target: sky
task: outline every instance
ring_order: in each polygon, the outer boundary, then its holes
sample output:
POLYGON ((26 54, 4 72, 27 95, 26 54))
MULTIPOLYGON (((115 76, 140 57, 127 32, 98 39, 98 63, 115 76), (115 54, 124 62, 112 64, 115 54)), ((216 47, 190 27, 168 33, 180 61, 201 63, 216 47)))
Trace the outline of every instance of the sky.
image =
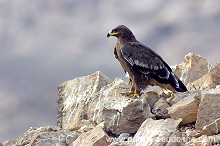
POLYGON ((117 38, 106 38, 107 33, 115 27, 121 24, 125 25, 130 28, 138 40, 151 48, 161 55, 166 62, 170 65, 174 65, 182 63, 185 55, 189 53, 195 53, 204 57, 212 64, 220 61, 219 55, 220 37, 220 6, 213 0, 206 1, 194 0, 177 1, 173 0, 160 0, 156 1, 144 0, 135 1, 129 0, 113 0, 109 1, 93 0, 75 1, 77 0, 13 0, 15 1, 0 0, 0 101, 0 143, 7 139, 16 139, 31 127, 37 127, 51 125, 56 125, 57 102, 58 96, 56 87, 63 82, 74 78, 91 74, 99 70, 112 79, 119 77, 124 78, 124 73, 121 67, 114 57, 113 50, 117 38))

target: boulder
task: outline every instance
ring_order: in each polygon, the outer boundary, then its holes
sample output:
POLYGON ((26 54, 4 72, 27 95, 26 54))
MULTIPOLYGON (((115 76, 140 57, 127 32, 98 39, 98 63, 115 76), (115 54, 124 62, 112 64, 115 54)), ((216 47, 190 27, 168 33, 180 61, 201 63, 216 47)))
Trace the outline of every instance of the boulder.
POLYGON ((169 141, 169 137, 176 131, 178 126, 181 121, 181 119, 176 120, 168 118, 169 119, 152 120, 154 119, 148 118, 143 122, 141 126, 138 130, 136 134, 134 135, 133 140, 131 145, 133 146, 137 145, 140 146, 159 145, 164 145, 169 141))
POLYGON ((144 120, 148 118, 153 118, 154 116, 151 112, 151 110, 146 98, 138 99, 131 99, 121 96, 123 97, 109 97, 106 101, 105 100, 103 113, 105 125, 105 130, 109 133, 119 135, 122 133, 128 133, 132 134, 136 132, 144 120))
POLYGON ((78 129, 84 125, 85 125, 84 122, 89 120, 88 114, 87 113, 89 104, 92 102, 97 102, 99 101, 94 99, 97 97, 93 96, 93 95, 99 91, 102 87, 107 85, 107 84, 111 83, 111 80, 100 72, 96 72, 96 73, 86 76, 73 79, 75 80, 70 80, 63 83, 57 87, 58 89, 59 98, 58 103, 59 108, 58 109, 58 125, 65 129, 73 130, 78 129))
POLYGON ((156 118, 163 118, 161 119, 169 118, 168 112, 167 108, 170 107, 165 98, 161 97, 154 105, 153 110, 152 108, 152 113, 155 114, 156 118))
POLYGON ((212 65, 208 73, 201 78, 195 81, 190 85, 193 86, 194 86, 194 88, 202 90, 203 89, 209 89, 216 88, 217 85, 220 85, 220 63, 219 63, 212 65))
POLYGON ((102 112, 105 101, 107 97, 112 96, 120 96, 120 92, 129 90, 129 86, 122 79, 116 78, 113 82, 107 77, 100 72, 93 73, 94 74, 78 78, 65 82, 58 86, 59 99, 58 102, 59 106, 58 111, 58 125, 65 129, 72 130, 77 130, 84 126, 91 127, 85 129, 89 130, 99 123, 103 122, 103 117, 102 112))
POLYGON ((16 145, 37 145, 41 146, 58 145, 67 145, 71 144, 74 140, 76 140, 80 133, 75 131, 72 132, 67 130, 61 129, 60 127, 56 126, 44 126, 46 127, 35 128, 31 128, 21 136, 21 137, 16 140, 16 145))
POLYGON ((97 126, 91 130, 80 135, 72 144, 74 146, 106 146, 110 144, 111 143, 110 138, 106 133, 100 126, 97 126))
POLYGON ((206 74, 208 73, 209 65, 206 59, 198 55, 191 53, 190 53, 185 56, 184 61, 182 64, 177 65, 174 67, 173 68, 174 73, 184 82, 182 83, 188 84, 186 83, 192 82, 200 78, 206 74))
MULTIPOLYGON (((174 104, 170 107, 166 108, 168 109, 168 113, 170 117, 174 119, 178 119, 181 118, 182 120, 183 121, 179 124, 182 125, 194 122, 197 120, 197 114, 199 105, 198 100, 199 93, 197 92, 185 92, 187 93, 177 94, 174 95, 185 95, 185 98, 183 98, 174 104)), ((180 99, 178 98, 177 98, 175 99, 180 99)))
MULTIPOLYGON (((201 98, 200 105, 199 105, 197 118, 196 125, 196 129, 199 130, 203 130, 204 127, 207 126, 215 121, 220 118, 220 88, 215 88, 217 89, 211 89, 202 91, 201 94, 201 98)), ((218 132, 219 132, 219 130, 215 131, 218 132)), ((216 126, 218 127, 218 123, 216 126)))

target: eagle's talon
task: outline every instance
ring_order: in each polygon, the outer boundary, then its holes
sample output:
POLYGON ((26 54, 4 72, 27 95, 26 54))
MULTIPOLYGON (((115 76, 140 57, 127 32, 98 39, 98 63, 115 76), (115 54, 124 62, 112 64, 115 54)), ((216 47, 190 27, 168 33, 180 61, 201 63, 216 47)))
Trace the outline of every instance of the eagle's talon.
POLYGON ((128 97, 133 94, 135 93, 132 91, 128 91, 130 92, 125 92, 119 93, 122 95, 128 97))
POLYGON ((127 97, 131 99, 132 99, 136 98, 142 95, 140 94, 135 93, 132 91, 128 91, 130 92, 125 92, 119 93, 122 95, 127 97))

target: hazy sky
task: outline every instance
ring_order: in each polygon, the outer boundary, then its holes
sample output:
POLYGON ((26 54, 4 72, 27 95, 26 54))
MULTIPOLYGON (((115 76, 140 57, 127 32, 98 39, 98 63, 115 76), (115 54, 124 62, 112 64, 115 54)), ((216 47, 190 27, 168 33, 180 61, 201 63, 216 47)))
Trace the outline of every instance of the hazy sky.
POLYGON ((219 62, 220 30, 219 26, 220 22, 220 6, 213 0, 206 1, 194 0, 177 1, 173 0, 160 0, 156 1, 144 0, 137 1, 127 0, 118 1, 118 0, 105 1, 97 0, 86 0, 82 1, 70 0, 13 0, 15 1, 0 0, 0 60, 0 120, 0 142, 9 139, 16 139, 31 127, 37 127, 49 125, 56 125, 56 121, 57 99, 58 99, 56 86, 65 81, 80 76, 87 75, 99 70, 112 79, 119 77, 124 78, 124 74, 120 66, 113 56, 113 48, 117 38, 106 38, 106 33, 119 24, 123 24, 127 26, 131 29, 138 40, 150 47, 160 54, 169 65, 173 65, 181 63, 185 55, 191 52, 203 56, 211 63, 219 62))

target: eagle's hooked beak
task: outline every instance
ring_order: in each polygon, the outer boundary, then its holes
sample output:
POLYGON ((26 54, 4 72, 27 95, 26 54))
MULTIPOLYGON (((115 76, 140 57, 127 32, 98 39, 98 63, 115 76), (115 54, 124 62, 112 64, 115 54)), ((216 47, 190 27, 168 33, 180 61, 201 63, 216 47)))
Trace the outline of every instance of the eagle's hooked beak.
POLYGON ((107 37, 114 36, 118 34, 118 32, 113 33, 113 32, 110 31, 107 35, 107 37))

